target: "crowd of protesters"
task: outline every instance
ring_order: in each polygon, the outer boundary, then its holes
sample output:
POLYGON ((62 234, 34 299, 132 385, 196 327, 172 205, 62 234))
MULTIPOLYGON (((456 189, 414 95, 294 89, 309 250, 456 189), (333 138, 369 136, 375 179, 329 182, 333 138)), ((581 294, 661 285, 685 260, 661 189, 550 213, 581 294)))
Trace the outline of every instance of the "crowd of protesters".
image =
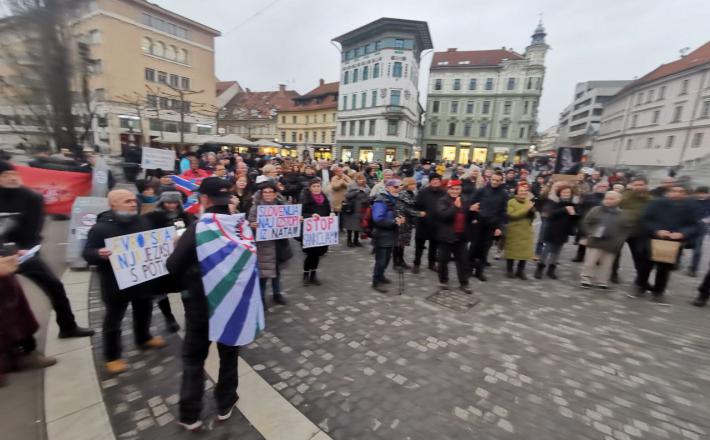
MULTIPOLYGON (((199 428, 204 379, 203 367, 209 345, 206 328, 210 313, 199 273, 195 226, 199 213, 244 214, 252 227, 256 227, 258 206, 300 204, 303 218, 337 216, 348 247, 358 248, 369 242, 374 260, 370 284, 376 292, 389 293, 393 282, 388 276, 388 269, 423 276, 422 263, 438 277, 440 289, 451 291, 449 265, 453 262, 459 292, 473 294, 472 277, 483 283, 489 281, 488 267, 502 257, 507 278, 521 280, 564 277, 559 268, 565 245, 578 246, 573 261, 580 264, 572 281, 584 288, 608 289, 626 276, 634 277, 633 290, 625 293, 634 299, 646 296, 664 305, 671 271, 680 267, 684 248, 692 253, 686 271, 693 277, 699 273, 703 241, 710 218, 710 199, 707 186, 692 188, 688 179, 668 177, 652 191, 645 176, 616 173, 606 176, 595 170, 571 176, 535 173, 525 167, 505 168, 435 164, 426 160, 384 163, 335 163, 325 160, 303 162, 281 157, 253 160, 221 152, 180 157, 174 170, 155 170, 136 182, 136 193, 122 189, 109 192, 109 210, 99 215, 82 254, 87 262, 98 267, 102 296, 106 307, 102 336, 106 371, 117 374, 129 369, 122 357, 121 322, 129 304, 133 311, 133 337, 137 346, 148 350, 163 347, 167 341, 150 333, 153 299, 160 306, 168 332, 180 330, 164 292, 183 292, 187 324, 183 358, 184 369, 180 406, 180 423, 189 430, 199 428), (104 242, 107 238, 174 225, 182 235, 167 265, 172 278, 161 286, 162 295, 157 297, 154 283, 144 283, 119 291, 104 242), (175 184, 174 175, 196 184, 199 210, 196 216, 183 210, 188 195, 175 184), (679 243, 675 263, 659 260, 655 255, 657 241, 679 243), (634 273, 620 273, 619 259, 627 244, 634 264, 634 273), (152 207, 141 216, 141 205, 152 207)), ((60 282, 40 269, 41 259, 27 266, 17 265, 18 253, 0 260, 0 287, 22 294, 12 274, 18 270, 42 283, 56 308, 62 337, 87 336, 91 331, 76 326, 60 282)), ((261 298, 270 290, 273 304, 288 305, 281 284, 281 274, 294 253, 290 239, 255 242, 261 298)), ((24 330, 9 344, 0 346, 0 361, 12 358, 17 366, 32 359, 37 367, 50 365, 54 360, 35 354, 31 336, 37 328, 25 303, 19 302, 17 316, 28 316, 24 330)), ((236 400, 236 347, 219 344, 220 372, 216 393, 220 421, 228 419, 236 400)), ((328 245, 303 249, 303 287, 335 284, 334 280, 318 276, 321 259, 328 255, 328 245)), ((10 163, 0 163, 0 191, 19 200, 23 195, 9 192, 23 190, 10 163)), ((14 233, 13 240, 24 250, 40 241, 41 223, 14 233)), ((710 297, 710 273, 700 286, 694 305, 703 307, 710 297)), ((22 205, 13 210, 29 212, 37 223, 42 207, 22 205)), ((7 301, 0 301, 0 312, 7 306, 7 301)), ((0 324, 0 333, 9 331, 0 324)))

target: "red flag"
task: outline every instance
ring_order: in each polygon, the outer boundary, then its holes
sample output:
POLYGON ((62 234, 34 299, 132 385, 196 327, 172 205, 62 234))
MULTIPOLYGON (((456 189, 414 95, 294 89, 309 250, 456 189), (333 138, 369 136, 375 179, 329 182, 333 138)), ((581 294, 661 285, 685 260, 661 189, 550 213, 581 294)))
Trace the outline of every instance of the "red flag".
POLYGON ((15 165, 16 169, 20 174, 24 185, 39 193, 43 196, 45 203, 45 212, 49 214, 59 214, 70 215, 72 205, 76 197, 88 195, 91 191, 91 173, 59 171, 53 170, 15 165))

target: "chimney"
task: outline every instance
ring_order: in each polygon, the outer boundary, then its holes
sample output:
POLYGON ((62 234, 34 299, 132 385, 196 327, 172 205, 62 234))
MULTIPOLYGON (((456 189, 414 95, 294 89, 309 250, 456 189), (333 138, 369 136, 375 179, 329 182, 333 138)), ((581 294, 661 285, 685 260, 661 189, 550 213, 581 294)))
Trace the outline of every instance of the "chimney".
POLYGON ((279 91, 282 92, 286 91, 286 85, 284 84, 279 84, 279 91))
POLYGON ((319 86, 323 86, 324 84, 324 79, 321 78, 319 81, 319 86))
POLYGON ((502 46, 502 50, 504 50, 505 52, 506 48, 505 46, 504 46, 502 46))
POLYGON ((251 92, 250 88, 247 88, 245 89, 247 93, 250 93, 251 92))
POLYGON ((457 48, 449 48, 448 47, 447 52, 456 52, 457 50, 457 48))

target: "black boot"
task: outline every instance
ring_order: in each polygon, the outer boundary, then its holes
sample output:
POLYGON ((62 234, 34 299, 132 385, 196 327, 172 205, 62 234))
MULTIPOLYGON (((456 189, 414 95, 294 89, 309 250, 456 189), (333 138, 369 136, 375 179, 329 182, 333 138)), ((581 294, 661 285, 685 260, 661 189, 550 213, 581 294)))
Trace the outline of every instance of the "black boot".
POLYGON ((550 278, 555 280, 558 279, 558 278, 555 272, 556 268, 556 265, 552 264, 548 266, 547 275, 550 278))
POLYGON ((575 258, 571 261, 574 262, 582 262, 584 261, 585 253, 586 248, 584 246, 580 245, 579 245, 577 249, 577 252, 575 258))
POLYGON ((312 272, 308 270, 304 270, 303 273, 303 285, 306 286, 310 285, 310 272, 312 272))
POLYGON ((703 307, 707 304, 708 300, 710 297, 710 291, 705 291, 698 289, 698 293, 699 292, 698 296, 691 304, 697 307, 703 307))
POLYGON ((316 272, 318 272, 316 270, 312 270, 310 273, 309 280, 310 283, 317 286, 320 286, 322 283, 318 280, 316 272))
POLYGON ((286 305, 287 303, 287 302, 282 294, 275 294, 274 293, 273 298, 274 303, 281 305, 286 305))
POLYGON ((517 270, 514 276, 524 281, 527 281, 528 279, 525 273, 525 261, 519 261, 518 263, 517 270))
POLYGON ((545 264, 541 263, 538 263, 534 276, 534 278, 539 279, 541 279, 544 272, 545 266, 546 268, 545 264))
POLYGON ((506 276, 511 279, 515 277, 514 270, 513 272, 514 264, 514 260, 510 259, 506 259, 506 276))

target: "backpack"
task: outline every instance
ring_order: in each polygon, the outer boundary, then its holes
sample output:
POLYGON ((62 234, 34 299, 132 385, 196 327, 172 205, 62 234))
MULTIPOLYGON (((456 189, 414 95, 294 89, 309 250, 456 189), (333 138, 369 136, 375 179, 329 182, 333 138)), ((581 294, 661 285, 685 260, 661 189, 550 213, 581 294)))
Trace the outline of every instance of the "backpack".
POLYGON ((360 225, 364 231, 362 233, 364 236, 371 237, 373 236, 374 222, 372 216, 372 204, 368 204, 365 208, 361 220, 360 225))

